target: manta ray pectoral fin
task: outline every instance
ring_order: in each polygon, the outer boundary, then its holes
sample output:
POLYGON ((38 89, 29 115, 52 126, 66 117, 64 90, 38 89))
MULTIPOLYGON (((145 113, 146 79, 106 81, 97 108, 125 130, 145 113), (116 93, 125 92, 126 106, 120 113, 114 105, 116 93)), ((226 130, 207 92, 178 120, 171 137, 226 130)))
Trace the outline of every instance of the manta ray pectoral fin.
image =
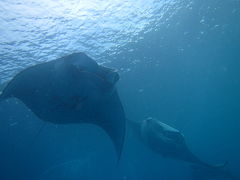
POLYGON ((104 129, 107 134, 108 134, 112 141, 116 150, 118 157, 118 159, 120 159, 122 151, 124 141, 125 133, 125 126, 126 120, 124 111, 122 105, 118 96, 117 92, 114 92, 109 99, 105 103, 101 109, 101 110, 98 115, 98 119, 99 121, 97 123, 100 127, 104 129))

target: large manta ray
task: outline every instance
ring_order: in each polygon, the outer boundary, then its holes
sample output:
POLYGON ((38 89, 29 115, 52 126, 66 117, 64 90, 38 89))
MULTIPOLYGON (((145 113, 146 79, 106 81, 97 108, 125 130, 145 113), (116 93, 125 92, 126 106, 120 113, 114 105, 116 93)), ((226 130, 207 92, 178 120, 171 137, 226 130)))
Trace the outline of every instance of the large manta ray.
POLYGON ((118 155, 120 158, 125 132, 125 114, 115 86, 115 84, 119 79, 119 74, 112 69, 99 65, 89 57, 83 53, 77 53, 48 62, 33 66, 24 70, 15 76, 6 86, 3 90, 0 96, 0 101, 9 98, 14 97, 20 100, 38 117, 44 121, 58 124, 79 123, 90 123, 100 126, 110 137, 114 145, 118 155))

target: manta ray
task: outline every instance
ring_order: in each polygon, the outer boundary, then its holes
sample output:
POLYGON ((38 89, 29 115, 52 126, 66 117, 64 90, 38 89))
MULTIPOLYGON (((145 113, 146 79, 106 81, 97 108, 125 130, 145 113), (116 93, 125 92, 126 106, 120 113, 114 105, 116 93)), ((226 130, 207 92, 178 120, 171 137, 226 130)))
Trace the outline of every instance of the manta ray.
POLYGON ((151 149, 155 152, 163 156, 164 157, 181 160, 187 162, 205 167, 218 168, 223 167, 227 164, 225 163, 217 165, 211 165, 201 160, 191 152, 186 143, 183 134, 178 130, 162 122, 161 122, 157 119, 150 117, 140 122, 133 121, 129 121, 130 125, 141 140, 142 141, 151 149))
POLYGON ((120 157, 124 140, 125 132, 125 114, 115 84, 119 79, 119 75, 115 70, 99 65, 92 59, 83 53, 76 53, 48 62, 47 62, 30 67, 17 74, 4 88, 0 96, 0 101, 10 98, 16 98, 23 102, 36 116, 42 120, 57 124, 82 123, 88 123, 96 125, 102 128, 110 137, 115 147, 118 157, 120 157))

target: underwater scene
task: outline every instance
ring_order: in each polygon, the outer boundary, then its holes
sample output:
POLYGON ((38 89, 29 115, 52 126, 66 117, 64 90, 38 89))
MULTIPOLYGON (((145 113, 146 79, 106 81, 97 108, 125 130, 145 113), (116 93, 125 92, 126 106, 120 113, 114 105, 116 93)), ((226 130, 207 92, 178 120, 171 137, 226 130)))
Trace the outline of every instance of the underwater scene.
POLYGON ((78 0, 0 0, 0 180, 240 180, 240 0, 78 0))

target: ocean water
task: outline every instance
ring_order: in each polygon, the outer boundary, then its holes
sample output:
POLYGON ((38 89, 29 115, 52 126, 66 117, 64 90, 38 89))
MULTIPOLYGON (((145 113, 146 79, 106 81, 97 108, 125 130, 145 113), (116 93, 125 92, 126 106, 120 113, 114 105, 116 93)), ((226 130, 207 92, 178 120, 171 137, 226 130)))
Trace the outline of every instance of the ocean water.
MULTIPOLYGON (((117 86, 128 120, 136 120, 140 121, 148 117, 153 117, 180 130, 184 135, 187 144, 193 153, 206 162, 213 164, 229 161, 225 170, 235 176, 240 177, 240 64, 240 0, 139 0, 133 1, 103 0, 41 0, 37 1, 27 0, 1 0, 0 5, 0 80, 1 88, 19 72, 27 67, 52 60, 76 52, 84 52, 101 64, 118 69, 121 78, 117 86)), ((118 163, 114 148, 109 138, 100 128, 85 124, 63 125, 44 124, 24 104, 14 98, 0 103, 0 180, 147 180, 212 179, 217 180, 224 179, 224 173, 215 174, 211 176, 206 172, 194 173, 189 163, 163 157, 154 152, 137 138, 128 125, 122 156, 118 163)))

